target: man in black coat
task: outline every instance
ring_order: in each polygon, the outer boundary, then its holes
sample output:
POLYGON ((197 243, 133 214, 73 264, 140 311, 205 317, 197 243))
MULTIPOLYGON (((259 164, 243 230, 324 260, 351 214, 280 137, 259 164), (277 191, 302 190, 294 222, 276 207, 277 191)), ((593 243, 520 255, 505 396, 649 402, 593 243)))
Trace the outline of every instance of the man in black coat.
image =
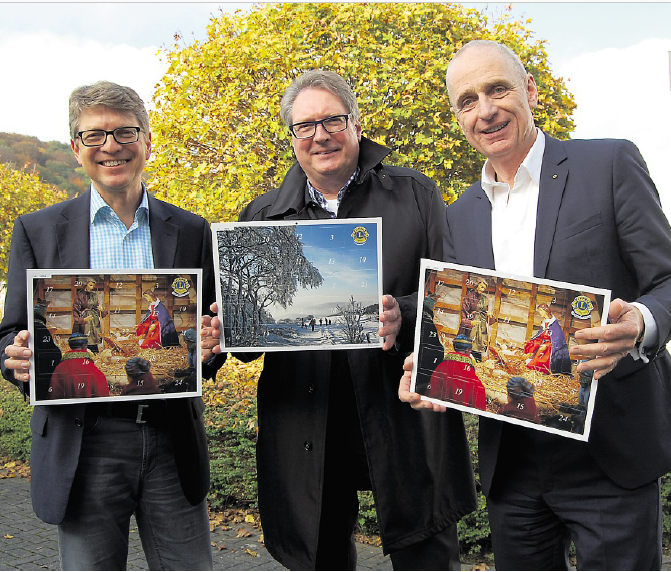
MULTIPOLYGON (((202 415, 205 407, 201 398, 174 399, 109 403, 36 406, 32 414, 31 489, 34 511, 43 521, 58 525, 61 568, 79 570, 118 570, 126 568, 130 517, 134 512, 150 569, 212 569, 206 494, 209 486, 209 461, 202 415)), ((70 97, 71 144, 76 157, 92 180, 91 190, 76 198, 20 217, 15 222, 10 253, 8 288, 3 321, 0 325, 0 348, 3 376, 26 392, 29 380, 29 357, 26 306, 26 268, 203 268, 203 294, 205 303, 215 300, 210 231, 206 220, 149 196, 140 178, 152 150, 149 120, 144 104, 134 90, 105 81, 76 89, 70 97)))
MULTIPOLYGON (((476 508, 471 463, 461 415, 457 411, 443 417, 420 415, 398 402, 397 381, 404 357, 396 351, 362 350, 267 352, 258 388, 259 431, 257 452, 260 510, 266 547, 277 560, 291 569, 356 569, 356 554, 353 537, 358 514, 357 490, 373 490, 383 547, 397 570, 460 569, 456 520, 476 508)), ((382 217, 384 291, 381 336, 386 337, 385 350, 403 342, 411 348, 415 321, 420 258, 441 257, 444 204, 435 183, 414 170, 383 165, 382 161, 391 151, 361 136, 360 114, 353 91, 336 73, 315 70, 299 76, 287 90, 282 101, 282 118, 290 129, 297 161, 289 170, 280 188, 266 193, 250 203, 239 216, 241 221, 382 217)), ((213 319, 214 332, 203 332, 218 336, 218 320, 213 319)))
MULTIPOLYGON (((468 141, 487 158, 481 179, 446 210, 445 260, 525 276, 533 276, 613 290, 607 326, 579 330, 570 353, 579 373, 594 371, 598 384, 589 442, 581 442, 485 418, 480 419, 479 457, 481 480, 488 502, 496 569, 569 569, 568 551, 571 540, 576 545, 578 570, 649 570, 661 567, 661 514, 659 477, 671 469, 671 359, 665 347, 671 336, 671 230, 641 155, 632 143, 618 140, 558 141, 535 128, 532 111, 539 99, 535 82, 511 49, 493 42, 477 41, 465 45, 454 57, 448 68, 447 83, 452 108, 468 141)), ((405 375, 398 394, 418 408, 434 408, 408 392, 409 373, 405 375)))

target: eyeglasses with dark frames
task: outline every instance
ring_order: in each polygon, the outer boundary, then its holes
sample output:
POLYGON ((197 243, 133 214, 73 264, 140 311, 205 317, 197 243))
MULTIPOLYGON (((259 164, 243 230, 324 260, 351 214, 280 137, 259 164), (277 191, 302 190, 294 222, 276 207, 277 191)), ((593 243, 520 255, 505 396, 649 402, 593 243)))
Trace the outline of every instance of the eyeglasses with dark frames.
POLYGON ((110 133, 116 142, 123 145, 133 143, 139 141, 139 133, 143 130, 139 127, 120 127, 110 131, 102 130, 91 130, 81 131, 76 134, 79 138, 84 146, 91 147, 101 146, 105 144, 110 133))
POLYGON ((325 130, 329 133, 335 133, 343 131, 348 127, 348 120, 351 116, 351 114, 334 115, 318 121, 311 121, 296 123, 289 126, 289 129, 294 137, 298 139, 306 139, 314 136, 318 125, 322 125, 325 130))

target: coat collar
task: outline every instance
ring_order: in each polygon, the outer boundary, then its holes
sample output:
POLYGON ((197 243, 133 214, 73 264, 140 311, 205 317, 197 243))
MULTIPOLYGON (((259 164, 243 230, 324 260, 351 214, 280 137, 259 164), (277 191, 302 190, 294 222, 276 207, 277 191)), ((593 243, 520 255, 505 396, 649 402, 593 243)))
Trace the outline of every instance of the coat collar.
MULTIPOLYGON (((89 268, 90 262, 90 239, 89 235, 90 217, 90 190, 66 203, 61 212, 61 218, 56 223, 56 232, 59 256, 62 268, 89 268)), ((149 220, 154 263, 156 268, 172 268, 175 257, 179 233, 179 226, 172 221, 172 216, 166 204, 148 195, 149 209, 149 220)))
POLYGON ((56 221, 56 237, 61 268, 83 269, 89 267, 90 240, 89 235, 90 190, 82 194, 66 203, 60 213, 60 219, 56 221))
POLYGON ((178 249, 179 225, 172 221, 172 215, 167 204, 148 195, 149 207, 149 220, 153 255, 155 268, 173 268, 176 255, 178 249))
POLYGON ((470 214, 471 220, 470 228, 475 230, 474 234, 475 250, 475 260, 472 261, 471 265, 478 267, 489 269, 495 269, 492 241, 491 210, 491 204, 487 196, 482 187, 480 182, 474 189, 474 194, 476 199, 473 210, 470 214), (488 221, 488 224, 483 224, 483 221, 488 221))
MULTIPOLYGON (((299 213, 306 204, 306 188, 307 178, 299 163, 295 162, 287 173, 278 191, 278 195, 268 213, 269 218, 280 217, 288 213, 299 213)), ((391 150, 362 136, 359 147, 359 161, 360 173, 354 183, 360 184, 372 169, 382 178, 384 188, 391 189, 390 177, 381 174, 384 170, 380 162, 391 153, 391 150)))

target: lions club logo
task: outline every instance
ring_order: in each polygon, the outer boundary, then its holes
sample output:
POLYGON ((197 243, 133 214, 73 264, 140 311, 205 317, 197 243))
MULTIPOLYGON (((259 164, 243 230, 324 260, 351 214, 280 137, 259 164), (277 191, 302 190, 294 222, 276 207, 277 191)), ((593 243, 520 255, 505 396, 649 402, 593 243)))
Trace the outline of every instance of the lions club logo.
POLYGON ((356 244, 361 245, 365 244, 369 236, 369 234, 365 228, 366 227, 359 226, 354 229, 351 235, 353 239, 356 244))
POLYGON ((172 290, 172 294, 177 297, 182 297, 187 296, 190 286, 189 282, 186 278, 182 277, 176 277, 171 286, 172 290))
POLYGON ((583 295, 578 295, 573 301, 571 305, 572 306, 572 310, 571 314, 575 317, 581 319, 585 319, 589 318, 594 307, 592 301, 588 297, 583 295))

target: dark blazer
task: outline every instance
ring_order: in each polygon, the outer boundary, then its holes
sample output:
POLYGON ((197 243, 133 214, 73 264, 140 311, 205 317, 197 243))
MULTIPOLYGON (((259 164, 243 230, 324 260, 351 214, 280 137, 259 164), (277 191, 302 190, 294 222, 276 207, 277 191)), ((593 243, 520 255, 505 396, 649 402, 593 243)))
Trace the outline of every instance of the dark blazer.
MULTIPOLYGON (((90 191, 78 197, 20 217, 15 222, 10 252, 9 275, 4 317, 0 327, 0 349, 3 376, 14 384, 23 385, 14 380, 13 372, 4 367, 6 346, 11 344, 19 331, 27 329, 26 268, 89 268, 89 225, 90 191)), ((63 520, 73 480, 78 463, 84 425, 85 404, 52 406, 35 406, 31 420, 32 438, 31 463, 31 491, 34 509, 38 517, 46 522, 57 524, 63 520)), ((203 302, 208 305, 215 300, 211 235, 208 223, 203 219, 167 203, 149 197, 149 219, 155 268, 203 268, 203 302)), ((177 466, 183 491, 189 502, 195 505, 205 497, 209 486, 209 462, 205 432, 202 421, 204 406, 201 398, 166 399, 177 466)))
MULTIPOLYGON (((608 476, 620 486, 634 488, 656 479, 671 469, 671 359, 665 347, 671 336, 671 230, 661 208, 658 194, 639 151, 631 142, 619 140, 575 140, 562 142, 546 135, 546 146, 542 164, 535 240, 534 273, 536 277, 611 289, 613 298, 641 302, 649 308, 659 329, 659 340, 649 351, 655 356, 648 365, 627 355, 615 369, 599 381, 590 437, 587 446, 592 457, 608 476)), ((445 260, 494 270, 491 228, 491 204, 478 181, 446 210, 447 225, 444 248, 445 260)), ((481 418, 479 454, 481 479, 484 491, 488 494, 496 465, 502 430, 502 422, 481 418)), ((575 441, 576 448, 586 444, 575 441)))

